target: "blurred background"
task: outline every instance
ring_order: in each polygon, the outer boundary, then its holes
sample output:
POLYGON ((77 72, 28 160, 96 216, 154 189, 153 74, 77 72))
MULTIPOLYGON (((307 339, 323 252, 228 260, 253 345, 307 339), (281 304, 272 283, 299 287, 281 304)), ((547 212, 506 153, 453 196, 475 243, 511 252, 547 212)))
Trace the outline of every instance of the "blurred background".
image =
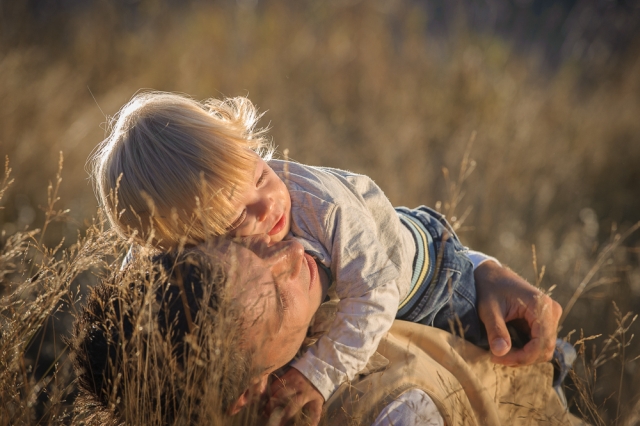
MULTIPOLYGON (((69 220, 53 225, 46 235, 50 245, 71 243, 96 213, 97 205, 86 169, 87 156, 104 137, 107 121, 140 88, 184 92, 196 98, 247 95, 265 114, 261 126, 268 126, 277 150, 300 162, 348 169, 372 176, 395 205, 434 205, 458 223, 461 239, 469 246, 495 256, 522 275, 548 289, 565 308, 578 289, 580 297, 567 313, 560 334, 574 342, 583 334, 604 336, 589 343, 585 364, 595 360, 603 347, 610 359, 598 367, 598 380, 590 389, 602 424, 640 424, 640 345, 635 340, 625 350, 615 338, 608 346, 605 338, 617 329, 615 301, 620 312, 640 311, 640 236, 634 232, 620 244, 614 238, 640 221, 640 0, 325 0, 222 0, 0 0, 0 156, 8 156, 15 181, 1 201, 0 220, 1 242, 17 231, 42 226, 48 183, 55 176, 60 151, 64 156, 60 208, 70 209, 69 220), (608 248, 607 256, 598 263, 598 255, 608 248), (466 151, 472 161, 462 162, 466 151)), ((68 319, 59 324, 56 334, 67 334, 68 319)), ((627 334, 640 331, 634 323, 627 334)))

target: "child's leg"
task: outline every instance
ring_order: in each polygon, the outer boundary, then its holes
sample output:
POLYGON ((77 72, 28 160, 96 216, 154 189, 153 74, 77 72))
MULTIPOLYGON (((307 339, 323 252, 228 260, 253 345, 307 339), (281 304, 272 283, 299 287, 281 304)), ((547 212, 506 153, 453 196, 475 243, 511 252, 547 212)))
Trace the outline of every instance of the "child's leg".
POLYGON ((444 303, 434 314, 431 320, 428 316, 419 322, 449 331, 478 346, 489 349, 488 341, 485 329, 479 318, 476 308, 476 296, 472 264, 467 267, 466 262, 471 262, 454 257, 439 271, 438 284, 446 288, 444 303))
POLYGON ((462 245, 452 228, 443 216, 429 208, 425 208, 429 214, 438 222, 430 226, 434 233, 439 233, 438 238, 434 238, 434 242, 437 252, 437 262, 440 268, 436 271, 435 284, 447 290, 442 294, 447 296, 442 305, 434 314, 430 325, 452 332, 479 346, 488 348, 488 342, 485 329, 479 318, 476 307, 477 300, 473 268, 473 264, 467 255, 468 249, 462 245))
POLYGON ((484 325, 480 322, 476 308, 476 293, 472 262, 467 255, 468 249, 461 244, 450 225, 441 214, 427 207, 423 206, 413 210, 405 210, 430 237, 428 250, 432 255, 434 272, 430 281, 421 284, 425 289, 417 300, 411 300, 412 308, 397 318, 440 328, 463 336, 467 340, 479 346, 488 348, 488 344, 484 325))

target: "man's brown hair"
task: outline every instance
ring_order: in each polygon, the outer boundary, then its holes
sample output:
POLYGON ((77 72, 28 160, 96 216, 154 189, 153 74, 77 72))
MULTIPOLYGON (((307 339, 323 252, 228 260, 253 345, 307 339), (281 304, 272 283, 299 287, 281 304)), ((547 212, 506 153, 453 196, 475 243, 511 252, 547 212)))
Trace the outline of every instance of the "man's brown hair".
POLYGON ((251 377, 249 353, 240 349, 241 335, 239 313, 232 301, 225 299, 225 271, 202 252, 193 251, 180 255, 164 254, 151 259, 136 259, 111 279, 95 288, 89 296, 87 304, 75 321, 71 343, 80 392, 76 406, 80 424, 197 424, 202 421, 217 424, 224 421, 226 409, 247 387, 251 377))

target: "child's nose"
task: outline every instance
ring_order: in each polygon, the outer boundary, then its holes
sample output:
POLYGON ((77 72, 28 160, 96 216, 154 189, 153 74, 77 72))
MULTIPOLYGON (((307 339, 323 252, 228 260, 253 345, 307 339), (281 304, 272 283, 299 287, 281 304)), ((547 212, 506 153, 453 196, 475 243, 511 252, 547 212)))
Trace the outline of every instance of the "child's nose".
POLYGON ((269 198, 264 198, 259 202, 258 207, 258 213, 257 218, 259 222, 262 222, 267 219, 267 218, 273 207, 273 201, 269 198))

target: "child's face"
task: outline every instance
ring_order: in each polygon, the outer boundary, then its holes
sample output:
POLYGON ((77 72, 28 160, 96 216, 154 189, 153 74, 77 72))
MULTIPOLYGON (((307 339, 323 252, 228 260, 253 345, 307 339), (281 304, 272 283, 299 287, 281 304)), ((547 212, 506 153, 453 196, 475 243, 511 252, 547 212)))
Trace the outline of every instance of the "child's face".
POLYGON ((252 183, 242 188, 238 189, 234 195, 237 215, 230 227, 229 235, 235 237, 242 237, 265 234, 269 235, 272 244, 281 241, 289 232, 291 225, 291 202, 288 190, 284 183, 274 172, 264 160, 256 155, 257 160, 252 183))

